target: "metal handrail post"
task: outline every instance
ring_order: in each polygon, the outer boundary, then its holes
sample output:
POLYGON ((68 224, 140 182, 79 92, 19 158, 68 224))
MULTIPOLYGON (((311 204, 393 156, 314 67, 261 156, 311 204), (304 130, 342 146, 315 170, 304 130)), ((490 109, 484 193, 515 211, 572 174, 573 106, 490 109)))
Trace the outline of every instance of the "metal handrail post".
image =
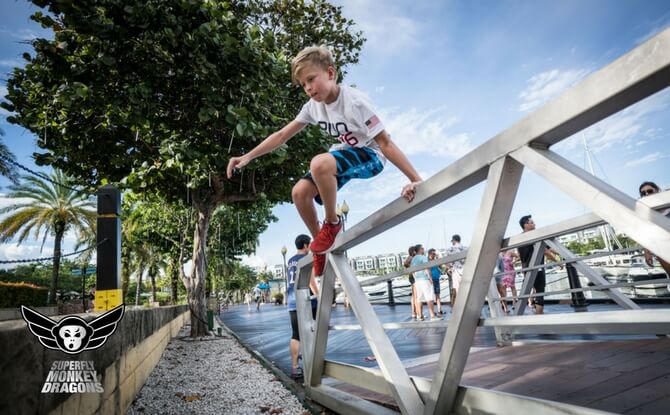
POLYGON ((498 255, 522 175, 523 166, 511 158, 507 157, 497 161, 491 165, 469 249, 470 254, 466 260, 462 279, 456 299, 454 313, 450 321, 450 327, 446 332, 426 406, 425 415, 449 413, 452 411, 461 378, 474 337, 486 293, 489 288, 498 255))

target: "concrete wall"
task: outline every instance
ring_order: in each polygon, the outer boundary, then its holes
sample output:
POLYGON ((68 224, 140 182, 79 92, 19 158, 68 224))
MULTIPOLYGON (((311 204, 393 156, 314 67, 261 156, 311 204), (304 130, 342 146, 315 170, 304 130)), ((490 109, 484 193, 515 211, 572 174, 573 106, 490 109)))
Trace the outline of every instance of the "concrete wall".
MULTIPOLYGON (((74 355, 44 348, 29 330, 23 320, 0 322, 0 384, 3 390, 0 394, 0 414, 119 414, 125 412, 157 363, 169 340, 176 335, 184 323, 188 322, 189 315, 187 306, 176 306, 159 308, 127 310, 116 331, 101 348, 74 355), (67 394, 41 393, 41 389, 53 362, 58 360, 93 361, 98 374, 98 378, 104 389, 104 393, 67 394)), ((98 315, 79 315, 89 322, 98 315)))
MULTIPOLYGON (((22 319, 21 312, 19 306, 14 308, 4 308, 0 309, 0 321, 14 320, 18 319, 22 319)), ((54 306, 47 307, 30 307, 34 310, 44 315, 51 316, 58 314, 58 307, 54 306)))

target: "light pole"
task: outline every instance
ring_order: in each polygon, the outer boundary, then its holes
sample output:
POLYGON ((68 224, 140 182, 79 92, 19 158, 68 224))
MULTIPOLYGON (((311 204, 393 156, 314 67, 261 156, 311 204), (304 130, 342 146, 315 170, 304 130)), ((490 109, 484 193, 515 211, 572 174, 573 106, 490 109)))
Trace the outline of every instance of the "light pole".
MULTIPOLYGON (((283 259, 283 275, 284 283, 286 286, 287 282, 287 271, 286 256, 287 250, 286 246, 282 246, 281 251, 281 252, 283 259)), ((284 291, 283 300, 283 304, 287 304, 287 285, 284 291)))
MULTIPOLYGON (((346 201, 347 200, 343 201, 342 205, 337 204, 337 212, 336 212, 342 219, 342 225, 343 223, 342 231, 344 232, 346 229, 346 223, 348 214, 350 210, 348 205, 347 205, 346 201)), ((346 309, 348 306, 348 302, 345 294, 344 305, 346 309)), ((346 261, 348 262, 348 257, 346 249, 344 253, 346 261)))
POLYGON ((343 218, 343 231, 346 231, 345 226, 347 219, 348 214, 350 209, 346 202, 347 201, 343 201, 342 205, 338 207, 338 211, 342 214, 343 218))

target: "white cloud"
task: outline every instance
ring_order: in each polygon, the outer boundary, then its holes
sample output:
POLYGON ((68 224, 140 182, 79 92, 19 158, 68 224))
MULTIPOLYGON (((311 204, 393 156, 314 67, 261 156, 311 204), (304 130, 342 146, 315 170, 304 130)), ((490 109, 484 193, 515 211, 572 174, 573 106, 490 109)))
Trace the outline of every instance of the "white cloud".
POLYGON ((262 257, 261 257, 254 254, 250 256, 242 256, 241 259, 242 264, 246 265, 253 268, 257 267, 258 268, 263 268, 267 267, 267 261, 262 257))
POLYGON ((7 244, 0 245, 0 258, 7 260, 15 260, 29 258, 35 258, 39 257, 48 256, 44 251, 40 253, 40 245, 18 245, 11 243, 7 244))
POLYGON ((21 204, 28 203, 32 201, 32 199, 26 198, 8 198, 6 197, 6 193, 0 193, 0 208, 3 208, 10 205, 21 204))
POLYGON ((10 37, 21 40, 32 40, 38 37, 38 33, 30 29, 25 28, 17 30, 10 30, 3 26, 0 30, 0 33, 7 33, 10 37))
POLYGON ((343 14, 356 22, 355 29, 362 30, 367 41, 364 46, 365 50, 377 55, 388 56, 404 53, 407 49, 418 45, 419 33, 419 23, 406 16, 392 4, 380 5, 378 1, 372 0, 342 0, 343 14))
POLYGON ((527 87, 519 94, 518 98, 522 101, 519 107, 519 111, 524 112, 532 110, 537 108, 547 101, 565 90, 576 83, 587 75, 591 71, 583 69, 579 69, 562 71, 557 69, 543 72, 535 75, 527 81, 527 87))
MULTIPOLYGON (((353 180, 341 189, 338 193, 338 203, 341 201, 348 201, 353 213, 355 209, 356 217, 364 217, 379 209, 383 205, 391 202, 400 196, 402 189, 409 181, 404 174, 391 165, 387 165, 383 172, 377 176, 366 180, 353 180)), ((424 180, 434 175, 436 171, 423 171, 416 166, 419 174, 424 180)))
POLYGON ((12 35, 14 37, 23 40, 32 40, 37 38, 38 34, 34 31, 30 29, 20 29, 20 30, 12 35))
POLYGON ((640 165, 654 162, 663 158, 666 158, 670 155, 664 154, 660 152, 655 152, 634 160, 629 161, 624 165, 627 167, 632 167, 640 165))
POLYGON ((20 61, 15 59, 3 59, 5 60, 0 60, 0 66, 5 67, 22 67, 24 63, 20 61))
MULTIPOLYGON (((670 102, 670 91, 663 91, 633 105, 584 130, 591 150, 595 153, 618 146, 625 146, 635 143, 641 145, 640 136, 655 139, 659 137, 660 129, 645 128, 646 116, 667 109, 670 102)), ((578 147, 582 142, 581 132, 557 144, 556 149, 566 151, 578 147)))
POLYGON ((458 118, 448 115, 445 108, 438 108, 428 111, 423 111, 412 108, 403 112, 396 112, 388 110, 379 110, 387 131, 401 150, 407 155, 426 154, 442 157, 458 158, 470 151, 473 147, 469 133, 451 133, 447 131, 458 122, 458 118))

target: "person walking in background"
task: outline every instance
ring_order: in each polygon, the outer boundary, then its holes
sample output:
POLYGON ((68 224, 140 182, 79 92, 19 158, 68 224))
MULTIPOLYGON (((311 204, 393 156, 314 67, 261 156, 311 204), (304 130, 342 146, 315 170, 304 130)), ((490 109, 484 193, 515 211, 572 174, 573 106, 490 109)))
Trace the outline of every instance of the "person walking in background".
MULTIPOLYGON (((534 251, 534 247, 532 244, 519 247, 518 249, 523 268, 527 268, 531 266, 530 263, 534 251)), ((546 278, 544 269, 540 269, 537 273, 533 286, 536 293, 544 293, 546 286, 546 278)), ((519 223, 524 232, 535 230, 535 224, 530 214, 521 217, 519 223)), ((544 314, 544 296, 541 295, 534 297, 535 311, 536 314, 544 314)), ((540 265, 544 264, 545 258, 546 257, 556 262, 558 261, 557 253, 550 248, 546 248, 543 256, 542 257, 540 265)), ((526 275, 530 274, 528 271, 526 275)))
MULTIPOLYGON (((441 271, 439 266, 436 265, 430 268, 430 272, 433 285, 434 297, 435 304, 437 305, 437 314, 441 316, 444 314, 441 306, 441 302, 440 295, 441 295, 440 284, 441 271)), ((431 248, 428 252, 428 260, 431 261, 437 259, 437 253, 435 249, 431 248)))
MULTIPOLYGON (((288 260, 287 279, 287 302, 292 331, 289 347, 291 358, 291 378, 298 379, 303 377, 303 373, 302 369, 299 365, 299 349, 300 345, 299 326, 296 303, 296 285, 298 270, 297 265, 300 260, 309 253, 311 239, 308 235, 301 234, 296 237, 295 244, 297 250, 296 254, 288 260)), ((313 273, 310 279, 310 288, 312 312, 312 319, 316 318, 317 303, 316 296, 318 292, 318 286, 313 273)))
POLYGON ((256 309, 259 310, 260 308, 262 291, 258 284, 256 285, 253 290, 253 293, 256 304, 256 309))
MULTIPOLYGON (((465 261, 463 259, 455 261, 450 264, 452 283, 452 291, 451 295, 452 301, 452 308, 453 308, 457 295, 462 278, 463 274, 463 269, 465 261)), ((461 238, 459 234, 454 234, 451 240, 452 246, 447 249, 447 255, 451 255, 459 253, 467 249, 466 247, 461 244, 461 238)))
POLYGON ((506 300, 502 300, 506 295, 506 290, 503 284, 503 272, 504 268, 503 261, 503 254, 499 251, 498 256, 496 263, 496 267, 494 271, 494 278, 497 290, 501 298, 501 305, 504 313, 508 312, 506 300))
POLYGON ((251 304, 253 296, 252 296, 250 292, 247 291, 245 294, 244 299, 245 304, 247 304, 248 310, 250 313, 251 309, 251 304))
MULTIPOLYGON (((416 308, 416 300, 415 279, 413 273, 409 273, 409 278, 411 293, 410 292, 411 313, 411 317, 414 321, 417 319, 416 308)), ((408 256, 405 260, 403 264, 404 268, 410 268, 413 257, 416 255, 416 246, 413 245, 408 248, 408 256)))
POLYGON ((507 290, 511 288, 512 298, 513 296, 512 309, 514 309, 517 305, 516 275, 514 263, 519 260, 519 256, 513 248, 504 252, 502 257, 503 261, 503 268, 504 274, 502 280, 503 285, 505 288, 505 292, 503 297, 507 297, 507 290))
MULTIPOLYGON (((649 249, 645 248, 644 253, 645 261, 650 268, 654 266, 653 262, 654 256, 658 260, 666 274, 670 279, 670 263, 663 259, 652 253, 649 249)), ((641 198, 660 192, 660 187, 656 183, 648 181, 644 181, 639 187, 639 193, 641 198)), ((667 217, 670 217, 670 207, 659 212, 667 217)))
MULTIPOLYGON (((429 276, 428 271, 424 269, 425 270, 416 271, 414 276, 415 280, 416 294, 416 304, 417 308, 416 312, 417 316, 421 316, 420 320, 424 320, 422 313, 422 303, 426 301, 431 320, 441 319, 435 315, 433 308, 434 291, 431 277, 429 276)), ((411 265, 416 266, 427 263, 428 259, 424 254, 425 252, 423 246, 417 245, 416 250, 416 254, 412 260, 411 265)))

